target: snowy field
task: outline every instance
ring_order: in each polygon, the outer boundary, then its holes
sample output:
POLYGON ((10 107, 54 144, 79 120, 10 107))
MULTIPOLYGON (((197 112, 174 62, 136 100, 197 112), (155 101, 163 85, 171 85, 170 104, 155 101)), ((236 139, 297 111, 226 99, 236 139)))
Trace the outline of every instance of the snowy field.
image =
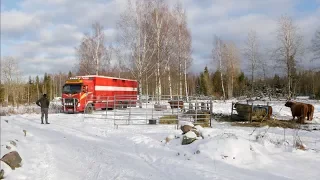
MULTIPOLYGON (((126 180, 161 180, 165 179, 180 180, 194 179, 209 180, 247 180, 270 179, 274 180, 291 179, 317 180, 320 176, 318 166, 320 162, 320 131, 310 131, 262 127, 264 128, 235 127, 226 122, 220 123, 213 121, 213 128, 204 128, 201 132, 204 137, 188 145, 181 145, 182 131, 171 125, 125 125, 115 128, 113 118, 113 111, 108 111, 107 117, 98 112, 94 115, 86 116, 82 114, 49 114, 49 125, 40 125, 40 115, 36 113, 28 113, 5 116, 1 116, 1 157, 8 152, 16 149, 22 158, 22 167, 12 171, 5 169, 5 179, 16 180, 107 180, 111 179, 126 180), (293 143, 299 139, 305 146, 306 150, 297 149, 293 143), (165 138, 169 136, 174 138, 166 144, 165 138), (16 141, 16 146, 11 145, 8 141, 16 141), (6 145, 11 146, 11 150, 6 149, 6 145), (25 137, 23 130, 28 131, 25 137)), ((291 120, 290 108, 284 107, 284 102, 270 102, 273 109, 273 116, 291 120)), ((224 102, 214 101, 213 112, 227 114, 231 113, 231 101, 224 102)), ((315 108, 314 120, 309 123, 316 124, 320 123, 320 102, 313 101, 315 108)), ((5 168, 2 163, 0 168, 5 168)), ((136 111, 145 111, 137 109, 136 111)))

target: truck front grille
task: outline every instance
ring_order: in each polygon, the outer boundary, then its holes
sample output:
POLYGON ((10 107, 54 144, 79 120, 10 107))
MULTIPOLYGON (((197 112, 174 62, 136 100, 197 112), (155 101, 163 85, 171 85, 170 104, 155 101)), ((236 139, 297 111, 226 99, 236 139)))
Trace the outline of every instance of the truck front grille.
POLYGON ((70 98, 65 98, 64 101, 64 105, 67 106, 75 106, 73 105, 77 106, 78 102, 78 99, 70 98))

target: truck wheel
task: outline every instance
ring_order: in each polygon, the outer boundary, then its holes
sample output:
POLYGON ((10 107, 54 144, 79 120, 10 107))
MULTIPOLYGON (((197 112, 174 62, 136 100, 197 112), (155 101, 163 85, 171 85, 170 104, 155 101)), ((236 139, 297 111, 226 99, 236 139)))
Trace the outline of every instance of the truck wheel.
POLYGON ((89 114, 92 114, 93 112, 93 108, 92 104, 88 104, 86 107, 85 112, 89 114))

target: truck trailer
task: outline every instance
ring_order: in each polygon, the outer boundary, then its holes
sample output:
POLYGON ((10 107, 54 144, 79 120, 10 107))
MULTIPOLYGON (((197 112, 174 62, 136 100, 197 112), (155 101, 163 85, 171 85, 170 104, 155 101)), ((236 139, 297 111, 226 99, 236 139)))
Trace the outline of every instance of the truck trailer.
POLYGON ((63 112, 68 113, 87 112, 91 112, 94 110, 98 110, 113 109, 119 106, 135 106, 137 102, 137 89, 138 84, 136 80, 104 76, 92 75, 85 76, 80 76, 72 77, 67 80, 63 86, 62 93, 62 104, 63 112))

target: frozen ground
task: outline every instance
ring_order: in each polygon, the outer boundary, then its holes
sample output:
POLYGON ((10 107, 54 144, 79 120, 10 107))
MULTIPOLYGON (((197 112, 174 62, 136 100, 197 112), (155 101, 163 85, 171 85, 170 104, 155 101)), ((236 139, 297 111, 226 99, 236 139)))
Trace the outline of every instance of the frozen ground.
MULTIPOLYGON (((81 114, 49 114, 51 125, 40 125, 40 114, 26 114, 1 117, 1 157, 9 151, 4 147, 10 140, 17 141, 17 149, 23 159, 23 166, 7 174, 6 179, 17 180, 27 179, 34 180, 73 180, 138 179, 158 180, 167 179, 179 180, 194 179, 251 180, 264 179, 300 179, 314 180, 319 179, 320 172, 317 168, 320 162, 320 131, 300 131, 278 128, 271 128, 265 127, 257 129, 231 126, 227 123, 213 123, 213 128, 207 128, 203 131, 204 139, 198 140, 189 145, 181 145, 181 131, 172 126, 148 125, 138 125, 120 126, 115 130, 112 118, 113 111, 109 111, 106 119, 100 114, 85 117, 81 114), (299 138, 306 147, 306 150, 295 149, 294 143, 299 138), (164 139, 170 135, 176 138, 165 144, 164 139), (28 136, 24 137, 23 129, 27 131, 28 136)), ((290 110, 283 106, 283 102, 275 102, 272 104, 274 111, 274 115, 290 119, 290 110)), ((214 112, 226 114, 231 110, 231 102, 224 103, 220 102, 214 102, 214 112)), ((312 123, 320 122, 320 104, 315 102, 315 119, 312 123)))

